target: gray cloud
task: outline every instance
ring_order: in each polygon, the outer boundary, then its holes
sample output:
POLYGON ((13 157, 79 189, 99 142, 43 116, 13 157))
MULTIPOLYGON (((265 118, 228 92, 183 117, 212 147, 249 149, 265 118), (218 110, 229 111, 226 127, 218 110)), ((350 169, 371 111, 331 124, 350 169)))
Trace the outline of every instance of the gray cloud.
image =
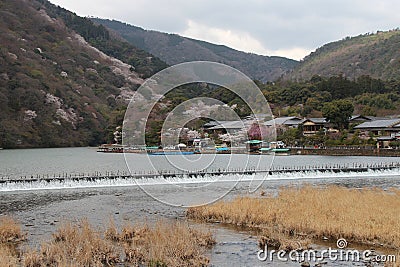
POLYGON ((84 16, 89 15, 119 20, 148 29, 177 33, 191 32, 197 34, 193 37, 209 37, 211 42, 217 41, 227 45, 235 45, 237 49, 241 49, 240 36, 248 36, 241 41, 251 43, 242 45, 248 50, 254 47, 255 52, 262 53, 260 46, 264 48, 265 53, 286 53, 291 50, 298 49, 298 59, 304 56, 310 51, 328 42, 334 41, 342 38, 380 30, 389 30, 400 26, 400 16, 396 14, 400 7, 400 2, 396 0, 384 0, 380 1, 366 0, 338 0, 334 1, 306 0, 293 1, 289 0, 256 0, 240 1, 196 0, 192 1, 176 0, 167 1, 163 0, 154 0, 150 1, 142 0, 88 0, 84 1, 72 0, 50 0, 53 2, 84 16), (221 38, 216 38, 215 33, 225 33, 226 42, 221 38), (208 28, 214 31, 214 35, 206 32, 208 28), (198 27, 202 29, 189 29, 189 24, 193 27, 198 27))

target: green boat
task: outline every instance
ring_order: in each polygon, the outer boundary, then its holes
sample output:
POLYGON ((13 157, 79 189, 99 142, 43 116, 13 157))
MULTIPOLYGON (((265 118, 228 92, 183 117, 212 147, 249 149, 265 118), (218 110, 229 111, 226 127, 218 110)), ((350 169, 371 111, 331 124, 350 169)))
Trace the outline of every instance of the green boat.
POLYGON ((261 153, 267 153, 265 154, 273 153, 278 154, 285 155, 289 154, 290 150, 290 148, 269 148, 271 147, 266 148, 264 147, 259 149, 261 153))

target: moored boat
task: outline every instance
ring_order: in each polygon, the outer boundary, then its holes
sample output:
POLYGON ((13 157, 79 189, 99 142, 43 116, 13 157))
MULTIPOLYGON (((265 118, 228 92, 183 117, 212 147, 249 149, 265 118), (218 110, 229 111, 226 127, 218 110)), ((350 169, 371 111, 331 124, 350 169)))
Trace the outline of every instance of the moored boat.
POLYGON ((158 152, 153 152, 147 153, 150 155, 188 155, 195 154, 195 152, 193 151, 156 151, 158 152))

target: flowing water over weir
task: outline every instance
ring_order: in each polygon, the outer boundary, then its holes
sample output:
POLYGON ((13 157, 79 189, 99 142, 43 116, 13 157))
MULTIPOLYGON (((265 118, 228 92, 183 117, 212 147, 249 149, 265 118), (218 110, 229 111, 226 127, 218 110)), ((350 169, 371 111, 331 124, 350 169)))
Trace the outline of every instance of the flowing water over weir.
POLYGON ((273 177, 279 175, 294 173, 306 174, 315 173, 350 173, 369 172, 391 170, 395 170, 400 171, 400 162, 383 162, 381 163, 368 163, 336 164, 332 165, 328 164, 320 165, 292 166, 282 166, 272 167, 268 169, 228 169, 185 171, 187 172, 169 170, 147 171, 140 171, 128 173, 127 171, 107 172, 103 173, 99 172, 88 174, 83 173, 73 174, 64 173, 51 175, 47 174, 16 177, 7 176, 5 177, 0 177, 0 183, 48 182, 57 181, 63 182, 68 181, 87 181, 110 180, 144 179, 159 178, 195 178, 226 175, 254 175, 261 174, 268 175, 273 177))
POLYGON ((177 172, 172 170, 155 172, 149 171, 140 171, 130 174, 126 172, 107 172, 103 173, 97 172, 90 174, 63 174, 27 176, 17 178, 3 177, 0 180, 0 192, 65 189, 80 188, 117 187, 131 186, 173 184, 196 184, 218 182, 230 182, 261 181, 281 180, 316 179, 337 178, 374 177, 387 176, 385 177, 398 176, 400 173, 400 162, 385 162, 387 163, 355 164, 347 164, 299 166, 292 167, 288 166, 272 167, 268 170, 246 169, 247 170, 229 169, 222 169, 205 171, 177 172))
MULTIPOLYGON (((126 176, 111 174, 96 176, 87 176, 41 179, 15 180, 16 181, 8 180, 0 182, 0 192, 26 191, 39 190, 55 190, 66 189, 116 187, 147 186, 179 184, 194 184, 227 183, 232 184, 240 182, 269 181, 299 181, 303 180, 308 181, 316 181, 330 179, 359 179, 358 183, 362 184, 368 178, 377 178, 384 177, 388 179, 400 176, 400 168, 394 167, 392 168, 375 168, 355 169, 313 170, 304 170, 290 171, 286 170, 262 172, 255 171, 226 173, 190 174, 163 175, 149 174, 133 176, 126 175, 126 176)), ((378 181, 373 182, 378 184, 378 181)))

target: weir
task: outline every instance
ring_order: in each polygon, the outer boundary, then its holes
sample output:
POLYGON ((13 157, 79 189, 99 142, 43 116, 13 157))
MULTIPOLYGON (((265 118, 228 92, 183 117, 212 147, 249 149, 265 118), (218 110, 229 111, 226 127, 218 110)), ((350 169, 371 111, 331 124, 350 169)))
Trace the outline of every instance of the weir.
POLYGON ((263 174, 270 175, 301 172, 324 172, 339 173, 354 172, 358 173, 372 171, 399 169, 399 175, 400 173, 400 162, 391 162, 387 163, 362 164, 358 163, 340 164, 330 165, 326 164, 318 165, 294 166, 273 166, 269 169, 258 169, 254 168, 240 169, 231 168, 227 169, 218 169, 204 170, 184 171, 163 170, 157 171, 153 170, 149 171, 138 171, 130 173, 125 171, 110 172, 100 173, 102 172, 86 173, 71 173, 49 174, 37 174, 28 176, 12 177, 0 177, 0 184, 11 183, 48 182, 57 181, 61 182, 66 181, 91 181, 120 179, 139 179, 143 178, 150 179, 154 178, 191 177, 191 178, 208 176, 231 175, 244 175, 263 174))

